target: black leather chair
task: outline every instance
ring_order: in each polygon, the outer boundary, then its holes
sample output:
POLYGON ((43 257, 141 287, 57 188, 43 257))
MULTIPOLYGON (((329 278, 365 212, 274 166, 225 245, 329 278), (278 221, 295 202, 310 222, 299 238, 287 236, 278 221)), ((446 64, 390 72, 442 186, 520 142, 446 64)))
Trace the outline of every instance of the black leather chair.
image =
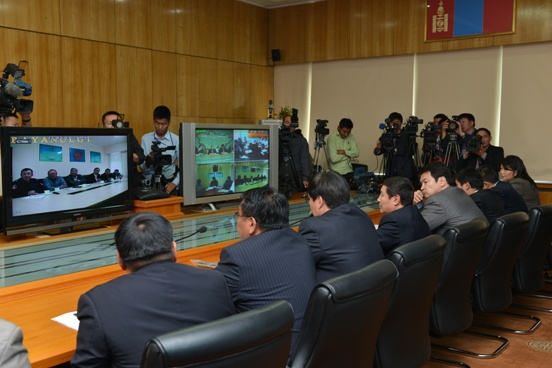
MULTIPOLYGON (((545 283, 544 276, 544 267, 552 239, 552 204, 534 207, 529 212, 529 219, 527 235, 523 249, 514 267, 512 282, 512 287, 515 294, 523 294, 523 296, 533 296, 543 298, 552 299, 552 294, 548 293, 534 293, 543 288, 545 283)), ((516 303, 513 306, 543 311, 552 313, 552 309, 535 306, 516 303)))
POLYGON ((500 312, 514 317, 527 318, 536 322, 530 329, 525 330, 515 329, 489 324, 476 320, 476 325, 516 333, 532 333, 540 324, 540 320, 535 317, 502 311, 512 304, 513 297, 512 288, 512 276, 514 267, 523 247, 526 238, 528 223, 528 215, 523 212, 517 212, 498 217, 490 226, 485 244, 484 253, 473 280, 472 289, 472 304, 476 310, 486 312, 500 312))
POLYGON ((298 339, 295 351, 289 363, 290 368, 304 368, 309 367, 324 368, 346 367, 351 368, 359 367, 367 368, 372 367, 375 345, 394 285, 398 273, 393 263, 387 260, 381 260, 362 269, 327 281, 317 286, 312 293, 305 314, 298 339))
MULTIPOLYGON (((457 353, 478 357, 492 357, 501 353, 508 345, 508 340, 503 337, 465 331, 472 325, 473 319, 473 311, 470 299, 471 288, 473 277, 482 257, 487 233, 487 223, 481 219, 477 219, 465 224, 448 229, 443 235, 446 241, 446 245, 443 265, 438 283, 433 298, 430 315, 430 332, 433 337, 432 347, 443 349, 457 353), (445 345, 438 337, 455 335, 464 331, 471 334, 500 341, 500 345, 492 353, 480 353, 445 345)), ((433 360, 466 367, 467 365, 463 363, 439 357, 433 353, 431 359, 433 360)))
POLYGON ((430 308, 435 289, 441 272, 446 242, 441 235, 431 235, 423 239, 403 245, 393 250, 386 257, 393 262, 398 269, 399 275, 395 285, 388 310, 377 343, 375 361, 375 367, 382 368, 400 368, 421 367, 430 359, 431 349, 429 331, 429 320, 430 308))
POLYGON ((141 368, 198 367, 223 368, 263 367, 278 368, 285 367, 288 358, 291 342, 291 331, 294 321, 294 315, 291 305, 285 301, 279 301, 260 308, 159 336, 148 341, 142 357, 141 368))

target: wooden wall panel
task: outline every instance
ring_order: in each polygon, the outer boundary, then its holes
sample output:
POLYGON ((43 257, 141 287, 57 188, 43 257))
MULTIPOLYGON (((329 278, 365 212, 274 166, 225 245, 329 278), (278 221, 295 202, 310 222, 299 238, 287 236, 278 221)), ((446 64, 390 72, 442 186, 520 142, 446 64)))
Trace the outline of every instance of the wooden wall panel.
MULTIPOLYGON (((274 81, 273 69, 270 67, 255 66, 254 64, 251 68, 251 93, 250 97, 251 105, 251 117, 254 119, 264 119, 268 117, 268 104, 269 100, 274 100, 274 93, 273 89, 274 81)), ((276 115, 279 111, 274 111, 276 115)))
POLYGON ((251 42, 250 43, 250 63, 264 66, 268 65, 268 61, 271 56, 270 50, 268 48, 268 11, 259 7, 250 7, 251 42))
POLYGON ((396 8, 394 1, 387 1, 379 3, 354 0, 349 0, 349 7, 348 36, 349 43, 348 52, 348 58, 360 58, 373 56, 392 55, 394 46, 393 42, 394 38, 396 8))
POLYGON ((176 42, 176 38, 175 34, 176 30, 176 7, 175 9, 176 0, 152 0, 151 5, 151 21, 152 27, 151 27, 152 49, 157 50, 171 52, 175 53, 176 42))
POLYGON ((0 0, 0 23, 2 26, 19 29, 52 34, 60 34, 60 13, 59 0, 0 0))
POLYGON ((180 115, 177 103, 177 78, 178 73, 177 62, 177 55, 172 53, 153 51, 152 54, 152 108, 159 105, 164 105, 168 106, 173 116, 177 116, 180 115))
MULTIPOLYGON (((122 45, 139 47, 144 48, 152 48, 152 37, 151 0, 133 0, 131 1, 115 1, 115 13, 116 19, 115 23, 116 31, 116 43, 122 45)), ((154 26, 158 26, 156 18, 154 26)))
POLYGON ((177 55, 177 73, 176 77, 177 85, 177 90, 176 94, 177 98, 177 106, 178 114, 182 116, 191 117, 192 120, 200 116, 199 111, 199 88, 200 82, 198 64, 199 58, 190 56, 177 55))
POLYGON ((118 86, 116 82, 116 59, 110 56, 115 54, 115 45, 91 41, 85 41, 72 38, 61 38, 61 59, 70 61, 65 63, 62 68, 63 77, 61 79, 63 94, 63 109, 59 115, 65 117, 62 121, 63 126, 76 127, 100 127, 102 113, 113 109, 125 114, 129 113, 118 108, 117 103, 118 86))
POLYGON ((217 54, 217 19, 216 17, 218 0, 178 0, 178 11, 176 19, 176 53, 183 54, 201 56, 205 57, 216 58, 217 54))
POLYGON ((549 0, 516 0, 517 15, 516 32, 513 34, 494 37, 495 45, 529 43, 552 39, 552 2, 549 0))
POLYGON ((115 43, 115 37, 116 23, 114 2, 111 0, 59 0, 60 8, 61 34, 66 36, 99 41, 111 43, 115 43))
POLYGON ((251 28, 252 22, 250 22, 251 6, 242 2, 232 2, 225 0, 219 0, 217 8, 217 59, 222 60, 229 60, 249 63, 251 59, 251 28))
POLYGON ((220 118, 234 118, 234 63, 220 60, 217 63, 217 67, 216 71, 217 75, 217 88, 216 95, 217 93, 216 106, 216 116, 220 118))
POLYGON ((251 108, 252 104, 251 97, 251 65, 240 63, 233 63, 233 109, 231 118, 245 119, 251 117, 251 108))
MULTIPOLYGON (((199 97, 199 117, 212 118, 218 117, 218 108, 219 100, 218 93, 221 85, 223 85, 221 80, 219 80, 218 73, 218 61, 211 59, 204 59, 198 58, 199 97)), ((219 115, 223 117, 226 115, 219 115)))

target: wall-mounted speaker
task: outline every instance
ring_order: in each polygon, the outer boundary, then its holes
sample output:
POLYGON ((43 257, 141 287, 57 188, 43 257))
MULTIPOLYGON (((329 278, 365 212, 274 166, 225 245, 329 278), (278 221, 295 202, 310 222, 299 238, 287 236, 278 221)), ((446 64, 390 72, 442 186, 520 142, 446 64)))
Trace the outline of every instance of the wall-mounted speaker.
POLYGON ((273 49, 271 50, 272 54, 272 59, 274 62, 279 61, 281 60, 281 56, 280 51, 279 49, 273 49))

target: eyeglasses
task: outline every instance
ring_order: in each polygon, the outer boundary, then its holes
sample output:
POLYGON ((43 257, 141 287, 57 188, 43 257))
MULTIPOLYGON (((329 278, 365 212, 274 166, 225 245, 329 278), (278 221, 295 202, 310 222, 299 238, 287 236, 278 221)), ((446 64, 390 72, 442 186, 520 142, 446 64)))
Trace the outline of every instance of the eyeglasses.
POLYGON ((236 223, 240 217, 241 217, 238 212, 236 212, 233 214, 233 218, 236 223))

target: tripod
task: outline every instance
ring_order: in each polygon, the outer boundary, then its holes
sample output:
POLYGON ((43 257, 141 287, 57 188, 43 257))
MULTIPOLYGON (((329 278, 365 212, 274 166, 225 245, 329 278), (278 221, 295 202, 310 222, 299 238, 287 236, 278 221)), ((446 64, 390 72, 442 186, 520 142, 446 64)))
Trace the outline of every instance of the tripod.
POLYGON ((454 164, 459 160, 460 156, 460 147, 457 140, 457 134, 455 133, 449 133, 449 141, 448 141, 446 150, 445 154, 444 163, 449 169, 453 169, 454 164), (451 161, 452 156, 456 158, 456 161, 451 161))
POLYGON ((302 186, 298 179, 295 164, 290 149, 290 141, 289 143, 290 136, 283 136, 280 132, 280 155, 279 186, 279 190, 285 194, 289 198, 293 197, 293 192, 302 188, 302 186))
POLYGON ((327 167, 329 170, 330 168, 330 163, 328 153, 327 155, 327 150, 326 143, 324 140, 324 135, 320 134, 321 133, 316 133, 316 139, 314 145, 315 150, 313 172, 318 172, 322 171, 322 167, 318 165, 318 164, 320 157, 320 151, 323 150, 325 156, 327 167))

